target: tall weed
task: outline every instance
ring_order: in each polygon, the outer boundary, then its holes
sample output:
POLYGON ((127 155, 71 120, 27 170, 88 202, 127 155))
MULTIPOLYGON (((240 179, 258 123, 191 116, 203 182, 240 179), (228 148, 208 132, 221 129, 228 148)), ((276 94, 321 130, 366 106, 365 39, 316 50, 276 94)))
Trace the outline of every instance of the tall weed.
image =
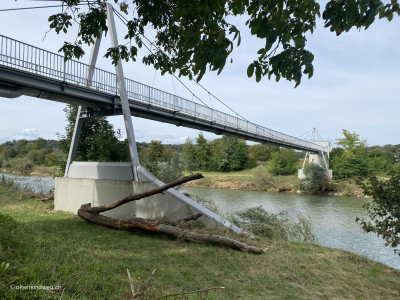
POLYGON ((229 215, 228 219, 236 225, 256 235, 277 240, 281 239, 302 242, 312 242, 315 240, 315 236, 312 232, 311 228, 311 220, 306 216, 299 214, 294 221, 290 221, 288 217, 288 213, 285 211, 276 214, 268 212, 260 206, 258 207, 249 208, 243 211, 236 212, 229 215))

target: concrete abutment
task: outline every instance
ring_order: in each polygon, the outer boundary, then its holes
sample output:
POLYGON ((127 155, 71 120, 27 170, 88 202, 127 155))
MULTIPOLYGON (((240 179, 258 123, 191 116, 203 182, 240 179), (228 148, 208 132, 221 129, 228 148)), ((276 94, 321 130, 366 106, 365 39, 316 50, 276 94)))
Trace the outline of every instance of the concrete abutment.
MULTIPOLYGON (((136 194, 148 191, 164 184, 142 166, 138 166, 139 181, 133 181, 131 163, 73 162, 70 167, 68 177, 55 178, 55 210, 68 211, 76 214, 82 204, 89 203, 93 206, 98 206, 105 205, 120 199, 132 193, 136 194)), ((128 203, 109 211, 103 213, 104 215, 120 219, 128 219, 134 216, 145 218, 156 218, 167 217, 173 220, 184 218, 194 214, 200 213, 204 215, 197 220, 208 227, 223 226, 229 228, 238 233, 244 233, 243 230, 174 189, 170 189, 161 194, 158 194, 136 201, 128 203)))

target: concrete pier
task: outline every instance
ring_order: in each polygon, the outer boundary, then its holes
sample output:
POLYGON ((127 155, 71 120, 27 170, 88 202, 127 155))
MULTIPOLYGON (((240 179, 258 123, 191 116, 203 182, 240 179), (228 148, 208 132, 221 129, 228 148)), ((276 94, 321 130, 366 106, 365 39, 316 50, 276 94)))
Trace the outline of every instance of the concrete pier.
MULTIPOLYGON (((131 163, 73 162, 70 167, 68 177, 55 178, 55 210, 61 210, 76 213, 82 204, 90 203, 94 206, 105 205, 120 199, 132 193, 136 194, 151 190, 164 184, 150 173, 142 166, 137 167, 140 181, 132 181, 133 177, 131 163)), ((125 204, 115 209, 103 213, 104 215, 121 219, 128 219, 134 216, 146 218, 156 218, 167 217, 170 219, 178 219, 199 213, 204 214, 198 220, 206 226, 222 226, 230 228, 238 233, 244 233, 241 229, 174 189, 169 189, 163 193, 151 196, 147 198, 125 204)))

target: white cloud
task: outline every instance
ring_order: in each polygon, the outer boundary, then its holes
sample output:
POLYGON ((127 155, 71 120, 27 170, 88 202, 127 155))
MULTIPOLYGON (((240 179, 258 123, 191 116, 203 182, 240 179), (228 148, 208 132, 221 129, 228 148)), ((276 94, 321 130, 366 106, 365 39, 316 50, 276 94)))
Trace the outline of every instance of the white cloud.
POLYGON ((20 132, 24 134, 30 135, 35 134, 37 134, 37 132, 36 128, 29 128, 27 129, 22 129, 20 132))
POLYGON ((17 131, 8 132, 0 131, 0 143, 3 143, 7 141, 18 140, 23 139, 30 140, 34 140, 38 138, 39 134, 36 128, 26 128, 28 129, 24 129, 17 131))

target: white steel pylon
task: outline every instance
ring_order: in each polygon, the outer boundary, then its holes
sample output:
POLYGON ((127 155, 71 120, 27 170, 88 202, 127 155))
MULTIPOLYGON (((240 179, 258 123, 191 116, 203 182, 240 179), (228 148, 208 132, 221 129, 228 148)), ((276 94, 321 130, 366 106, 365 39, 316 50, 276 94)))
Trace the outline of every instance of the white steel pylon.
MULTIPOLYGON (((117 84, 120 96, 120 102, 124 118, 125 127, 128 140, 129 150, 131 161, 134 181, 138 181, 138 173, 137 168, 139 164, 139 159, 138 154, 131 116, 125 83, 125 79, 121 60, 120 58, 115 68, 117 80, 117 84)), ((75 160, 79 142, 79 139, 81 132, 84 119, 83 114, 83 108, 79 106, 72 138, 65 172, 64 177, 68 177, 69 168, 73 161, 75 160)), ((93 45, 89 62, 89 66, 87 72, 87 87, 91 85, 93 74, 97 59, 102 36, 103 32, 100 32, 100 37, 96 39, 95 44, 93 45)), ((114 17, 113 8, 110 3, 105 4, 107 15, 108 26, 110 33, 110 38, 112 47, 118 47, 118 41, 114 17)))
MULTIPOLYGON (((314 127, 311 132, 309 136, 306 139, 310 140, 311 142, 318 143, 330 143, 328 142, 324 142, 322 138, 315 127, 314 127)), ((324 144, 324 147, 328 149, 327 154, 327 156, 325 156, 325 154, 323 150, 319 151, 321 152, 322 159, 327 172, 329 173, 329 166, 328 162, 329 158, 329 151, 330 147, 329 145, 325 146, 324 144)), ((302 168, 303 171, 305 166, 307 156, 311 159, 309 150, 308 152, 307 150, 303 163, 302 168)))

